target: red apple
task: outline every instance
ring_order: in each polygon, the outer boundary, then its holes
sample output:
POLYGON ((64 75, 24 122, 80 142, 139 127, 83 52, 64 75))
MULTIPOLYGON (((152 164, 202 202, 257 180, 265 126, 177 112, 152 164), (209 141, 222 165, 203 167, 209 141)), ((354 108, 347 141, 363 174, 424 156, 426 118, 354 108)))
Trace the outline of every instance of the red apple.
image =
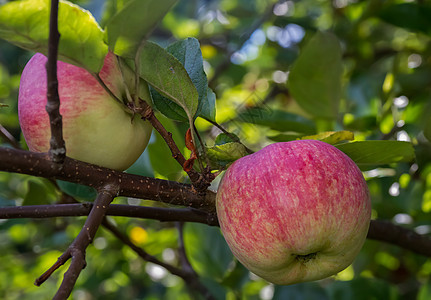
MULTIPOLYGON (((67 155, 73 158, 98 165, 119 170, 124 170, 134 163, 145 149, 151 134, 151 124, 125 111, 124 105, 113 99, 91 74, 86 70, 64 62, 58 61, 58 76, 60 103, 60 112, 63 117, 63 131, 67 155)), ((47 88, 46 67, 47 58, 43 54, 37 53, 32 57, 23 70, 19 91, 18 111, 20 124, 26 141, 31 151, 44 152, 49 151, 50 129, 49 119, 45 107, 47 100, 46 92, 47 88)), ((109 88, 121 100, 125 94, 125 84, 115 54, 109 53, 105 58, 104 65, 100 72, 100 77, 109 88)))
POLYGON ((253 273, 275 284, 291 284, 322 279, 337 273, 350 265, 362 247, 367 235, 370 221, 371 205, 367 185, 360 170, 350 158, 335 147, 320 141, 307 140, 272 144, 253 154, 244 157, 234 162, 226 171, 218 189, 216 200, 217 213, 222 233, 236 258, 253 273))

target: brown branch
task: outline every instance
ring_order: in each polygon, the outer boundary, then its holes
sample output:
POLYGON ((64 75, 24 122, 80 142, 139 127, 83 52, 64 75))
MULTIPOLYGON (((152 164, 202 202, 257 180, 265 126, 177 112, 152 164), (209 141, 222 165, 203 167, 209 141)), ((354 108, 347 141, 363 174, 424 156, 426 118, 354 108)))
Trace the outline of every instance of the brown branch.
POLYGON ((53 299, 67 299, 71 292, 81 271, 86 266, 85 257, 85 253, 86 249, 93 240, 98 229, 103 220, 109 205, 118 192, 118 188, 108 184, 104 189, 100 191, 97 197, 85 223, 79 234, 68 248, 59 258, 56 263, 35 281, 35 285, 39 286, 50 277, 51 274, 68 260, 71 258, 71 263, 56 294, 53 299))
POLYGON ((5 127, 0 124, 0 136, 4 138, 6 142, 10 144, 13 148, 19 149, 20 147, 19 143, 16 140, 13 136, 5 127))
POLYGON ((135 245, 127 236, 122 233, 112 224, 106 219, 103 221, 103 226, 107 229, 122 242, 129 247, 144 260, 151 263, 156 264, 164 268, 174 275, 178 276, 184 280, 186 284, 191 286, 195 290, 199 291, 206 299, 215 299, 204 285, 200 283, 197 275, 192 275, 188 270, 184 270, 171 265, 164 262, 149 254, 143 249, 135 245))
MULTIPOLYGON (((210 213, 200 210, 187 208, 183 209, 169 208, 160 208, 111 204, 105 215, 139 218, 155 219, 163 221, 195 222, 219 227, 217 218, 214 212, 210 213)), ((412 230, 391 223, 387 221, 377 220, 371 221, 368 237, 370 239, 386 242, 431 258, 431 239, 429 236, 417 234, 412 230)), ((34 206, 4 207, 0 208, 0 219, 27 218, 43 218, 60 217, 83 216, 88 215, 93 205, 92 203, 80 203, 78 204, 40 205, 34 206)))
MULTIPOLYGON (((155 219, 164 222, 192 222, 206 224, 212 226, 218 226, 218 221, 215 213, 210 213, 206 211, 190 208, 166 208, 152 207, 129 205, 111 204, 106 212, 106 216, 126 217, 148 219, 155 219)), ((87 216, 93 207, 93 203, 85 203, 62 204, 44 205, 19 206, 15 207, 0 207, 0 219, 37 218, 69 217, 76 216, 87 216)))
POLYGON ((98 189, 109 183, 120 186, 119 196, 123 196, 158 201, 174 205, 186 206, 213 211, 215 207, 215 194, 211 192, 207 191, 205 195, 196 192, 194 188, 189 184, 182 184, 174 181, 170 181, 129 174, 105 168, 79 161, 66 157, 61 171, 56 169, 54 163, 50 161, 46 153, 37 153, 3 147, 0 147, 0 171, 12 172, 66 181, 85 185, 98 189))
POLYGON ((417 233, 412 230, 399 226, 392 224, 391 222, 379 220, 372 220, 370 226, 367 238, 380 241, 386 242, 400 247, 431 258, 431 238, 425 235, 421 235, 417 233))
POLYGON ((59 110, 60 108, 60 102, 58 90, 57 65, 58 47, 60 36, 58 29, 58 0, 52 0, 51 3, 50 17, 49 34, 48 59, 46 64, 47 76, 47 99, 46 110, 49 116, 51 130, 51 134, 49 154, 52 161, 57 164, 55 167, 59 168, 65 158, 66 153, 65 142, 63 138, 62 121, 62 117, 59 110))
POLYGON ((179 246, 178 251, 181 264, 182 268, 188 275, 188 279, 186 282, 188 286, 191 291, 196 290, 200 292, 206 299, 215 299, 204 285, 201 284, 199 280, 199 276, 193 268, 187 256, 184 243, 183 230, 184 223, 180 222, 176 223, 179 234, 179 246))
MULTIPOLYGON (((156 117, 152 108, 144 101, 140 101, 140 108, 135 108, 134 110, 141 115, 144 119, 149 121, 165 141, 171 151, 173 158, 183 167, 187 161, 179 149, 172 137, 172 133, 168 132, 156 117)), ((208 187, 209 187, 211 180, 207 178, 193 169, 189 169, 187 173, 193 185, 198 192, 205 192, 208 187)))

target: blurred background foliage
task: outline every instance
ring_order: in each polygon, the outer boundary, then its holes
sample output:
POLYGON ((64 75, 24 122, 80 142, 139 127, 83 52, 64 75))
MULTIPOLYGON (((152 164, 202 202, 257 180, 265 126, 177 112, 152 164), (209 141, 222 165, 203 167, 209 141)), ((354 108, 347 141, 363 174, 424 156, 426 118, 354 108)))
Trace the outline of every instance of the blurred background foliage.
MULTIPOLYGON (((250 148, 257 150, 274 141, 289 140, 327 130, 351 130, 357 140, 389 140, 412 141, 416 152, 415 162, 373 166, 363 169, 372 195, 373 218, 388 220, 428 236, 431 231, 431 1, 373 0, 304 0, 300 1, 238 0, 182 0, 167 14, 150 38, 163 46, 190 36, 199 39, 210 86, 216 94, 217 122, 236 135, 250 148), (289 75, 295 62, 316 32, 324 32, 339 41, 341 57, 340 102, 331 116, 324 116, 319 107, 320 98, 316 99, 316 109, 308 108, 294 99, 289 75)), ((190 259, 203 281, 218 299, 431 299, 431 260, 394 246, 368 240, 354 264, 336 276, 321 281, 284 287, 271 285, 251 274, 234 260, 218 229, 196 224, 187 224, 185 228, 185 246, 190 259)), ((33 286, 34 279, 47 269, 76 236, 84 222, 84 217, 70 218, 0 220, 0 299, 48 299, 53 295, 62 278, 65 266, 40 287, 33 286)), ((108 232, 102 228, 87 252, 87 268, 82 272, 71 299, 190 299, 190 294, 182 280, 156 265, 145 262, 108 232)), ((21 70, 32 54, 0 40, 0 123, 25 147, 17 119, 17 95, 21 70)), ((110 217, 136 243, 154 256, 177 265, 178 233, 173 223, 110 217)), ((8 206, 56 203, 62 195, 51 182, 45 179, 0 172, 0 206, 8 206)), ((169 163, 170 153, 159 136, 154 134, 148 149, 129 172, 182 181, 186 179, 175 162, 169 163)), ((127 1, 113 0, 83 0, 74 2, 90 10, 103 27, 112 15, 127 1)), ((206 144, 212 146, 219 131, 206 120, 197 118, 196 125, 206 144)), ((160 117, 185 152, 183 141, 186 125, 160 117)), ((318 44, 307 62, 310 72, 331 54, 318 44)), ((59 183, 64 190, 84 200, 92 199, 92 191, 59 183)), ((117 198, 114 202, 134 205, 161 205, 143 200, 117 198)), ((317 95, 338 92, 331 89, 312 91, 317 95)), ((326 76, 337 76, 335 71, 326 76)), ((326 68, 333 70, 330 62, 326 68)))

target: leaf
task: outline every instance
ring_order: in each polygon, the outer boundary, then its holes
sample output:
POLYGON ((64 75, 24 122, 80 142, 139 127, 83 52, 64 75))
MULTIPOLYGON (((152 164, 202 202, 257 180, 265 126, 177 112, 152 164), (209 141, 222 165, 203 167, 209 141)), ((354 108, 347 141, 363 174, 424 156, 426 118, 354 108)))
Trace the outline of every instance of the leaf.
POLYGON ((343 71, 341 51, 339 42, 333 34, 326 32, 317 32, 305 46, 293 66, 289 74, 288 82, 290 91, 293 97, 300 106, 307 112, 315 117, 324 118, 335 119, 338 113, 340 99, 342 88, 342 75, 343 71))
POLYGON ((208 87, 207 89, 207 93, 206 97, 204 97, 200 103, 201 104, 200 108, 201 107, 199 115, 200 116, 207 119, 215 122, 216 114, 216 96, 212 89, 208 87))
POLYGON ((218 227, 210 227, 206 225, 195 223, 186 223, 184 230, 184 240, 187 256, 197 273, 206 277, 214 279, 218 281, 222 279, 227 271, 230 263, 233 261, 233 256, 218 227))
POLYGON ((75 183, 68 182, 66 181, 56 180, 57 184, 61 190, 67 194, 76 198, 85 200, 89 201, 90 200, 94 200, 97 195, 97 191, 94 188, 75 183))
POLYGON ((234 134, 230 133, 230 135, 224 133, 220 133, 216 138, 214 144, 217 145, 221 145, 232 142, 236 142, 240 140, 239 137, 234 134), (233 139, 234 138, 236 139, 233 139))
POLYGON ((314 282, 308 282, 287 286, 275 286, 273 300, 281 300, 285 299, 298 300, 315 300, 313 299, 329 300, 327 293, 321 286, 314 282))
MULTIPOLYGON (((60 60, 64 61, 97 73, 101 68, 108 50, 107 46, 103 40, 103 32, 94 18, 89 12, 76 5, 66 1, 61 1, 59 5, 59 14, 58 21, 60 34, 61 34, 58 51, 60 60)), ((23 1, 16 1, 0 6, 0 37, 19 47, 47 55, 48 49, 49 21, 50 1, 46 0, 27 0, 23 1)))
POLYGON ((56 198, 55 187, 45 179, 39 179, 33 178, 27 181, 28 190, 24 198, 23 205, 37 205, 48 204, 54 202, 56 198))
POLYGON ((298 115, 279 110, 274 110, 267 108, 253 107, 239 113, 237 118, 241 121, 255 124, 260 125, 267 126, 272 129, 280 131, 286 131, 299 132, 308 134, 312 134, 316 132, 315 124, 310 120, 298 115))
POLYGON ((316 135, 309 136, 305 136, 301 137, 302 140, 309 139, 322 141, 332 145, 336 144, 342 141, 354 140, 354 136, 353 132, 347 131, 326 131, 328 132, 323 132, 316 135))
POLYGON ((113 16, 106 26, 105 34, 110 49, 117 55, 124 57, 134 58, 139 47, 142 42, 149 34, 156 25, 170 9, 175 4, 176 0, 134 0, 128 2, 117 14, 113 16))
POLYGON ((127 173, 139 175, 149 177, 154 177, 154 173, 150 160, 148 150, 148 146, 145 150, 134 164, 126 170, 127 173))
POLYGON ((221 145, 217 145, 207 149, 207 153, 208 157, 211 161, 216 163, 216 164, 221 166, 225 166, 238 159, 247 155, 248 154, 245 148, 241 143, 233 142, 229 142, 221 145))
POLYGON ((269 139, 276 142, 286 142, 295 140, 300 139, 305 135, 301 134, 293 133, 291 134, 279 134, 268 136, 268 140, 269 139))
POLYGON ((384 8, 379 12, 378 16, 383 20, 391 24, 408 30, 419 31, 427 34, 431 34, 431 7, 428 5, 419 4, 415 3, 401 3, 399 4, 391 5, 384 8))
POLYGON ((139 69, 139 75, 161 94, 178 104, 186 113, 188 120, 192 120, 198 108, 198 93, 186 70, 181 63, 176 58, 161 47, 154 43, 148 41, 140 48, 139 69))
POLYGON ((380 299, 385 299, 392 300, 401 299, 396 287, 395 286, 377 278, 364 278, 360 277, 354 279, 350 281, 336 281, 331 284, 326 286, 325 288, 328 292, 329 296, 329 299, 339 300, 348 299, 357 300, 380 299))
MULTIPOLYGON (((206 75, 203 68, 203 60, 199 42, 194 38, 187 38, 187 39, 176 42, 167 47, 166 50, 174 56, 183 65, 195 87, 198 93, 198 107, 194 117, 201 115, 211 120, 215 120, 215 94, 209 89, 206 75)), ((155 106, 164 114, 169 118, 181 121, 188 121, 188 117, 182 108, 165 97, 153 90, 152 95, 155 106)))
POLYGON ((349 143, 335 145, 337 148, 345 153, 356 163, 360 165, 366 165, 385 164, 403 162, 409 162, 416 158, 412 144, 408 142, 398 141, 357 141, 349 143))

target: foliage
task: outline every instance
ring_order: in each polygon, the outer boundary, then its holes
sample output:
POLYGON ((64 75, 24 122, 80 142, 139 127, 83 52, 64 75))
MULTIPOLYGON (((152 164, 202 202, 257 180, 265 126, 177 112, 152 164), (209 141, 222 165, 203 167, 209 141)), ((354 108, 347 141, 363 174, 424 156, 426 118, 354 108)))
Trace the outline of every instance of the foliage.
MULTIPOLYGON (((320 139, 333 144, 350 156, 362 169, 369 185, 373 207, 373 218, 387 220, 429 236, 431 232, 431 105, 430 95, 431 61, 431 3, 427 1, 371 0, 233 1, 222 0, 204 1, 153 1, 88 0, 75 2, 90 9, 93 15, 66 1, 61 1, 59 21, 60 41, 59 58, 83 67, 93 73, 99 71, 108 48, 116 53, 150 85, 156 114, 187 158, 190 154, 183 140, 190 121, 194 123, 213 167, 222 170, 231 162, 248 153, 243 144, 255 151, 272 142, 305 138, 320 139), (221 135, 214 123, 221 124, 234 138, 221 135)), ((334 277, 318 282, 284 287, 271 285, 251 274, 234 259, 217 228, 198 224, 186 224, 184 232, 186 253, 203 283, 217 299, 395 299, 428 299, 430 294, 431 260, 398 247, 369 240, 352 266, 334 277)), ((40 287, 33 286, 34 279, 50 266, 77 235, 84 221, 84 217, 66 218, 0 220, 0 299, 49 299, 61 282, 66 265, 40 287)), ((87 266, 80 276, 73 292, 73 299, 187 299, 193 294, 181 279, 157 265, 144 261, 107 231, 100 228, 93 244, 87 250, 87 266)), ((48 33, 48 1, 10 1, 0 8, 0 122, 24 148, 25 143, 19 128, 16 103, 20 73, 31 53, 14 46, 46 53, 48 33)), ((94 191, 79 186, 18 174, 0 172, 0 207, 54 203, 62 199, 62 190, 80 200, 94 199, 94 191)), ((116 217, 111 219, 139 246, 158 258, 172 264, 179 264, 178 233, 174 224, 142 219, 116 217)), ((161 136, 154 133, 147 150, 128 172, 187 183, 186 174, 173 159, 161 136)), ((113 201, 117 204, 167 206, 158 202, 119 197, 113 201)), ((1 138, 2 146, 9 146, 7 138, 1 138)))

